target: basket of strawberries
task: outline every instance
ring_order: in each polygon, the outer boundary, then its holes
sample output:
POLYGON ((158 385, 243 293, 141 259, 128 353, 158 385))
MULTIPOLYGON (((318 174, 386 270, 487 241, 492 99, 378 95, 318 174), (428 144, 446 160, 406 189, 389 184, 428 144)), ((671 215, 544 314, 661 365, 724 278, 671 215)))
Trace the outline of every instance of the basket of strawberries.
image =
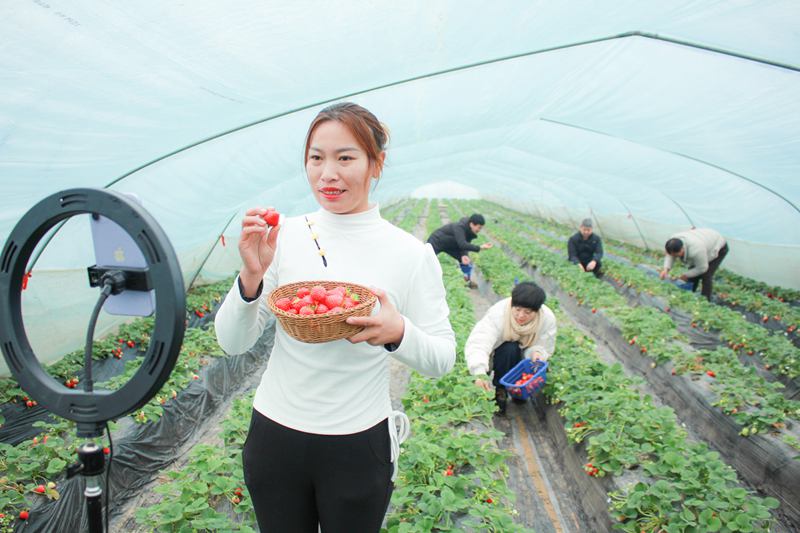
POLYGON ((357 284, 332 281, 301 281, 277 287, 268 297, 268 305, 286 332, 299 341, 309 343, 321 343, 350 337, 362 330, 364 327, 347 324, 346 319, 352 316, 369 316, 377 300, 376 296, 366 287, 357 284))
POLYGON ((546 384, 546 373, 548 365, 546 361, 531 361, 530 359, 524 358, 500 379, 500 384, 502 384, 513 398, 526 399, 537 393, 546 384))

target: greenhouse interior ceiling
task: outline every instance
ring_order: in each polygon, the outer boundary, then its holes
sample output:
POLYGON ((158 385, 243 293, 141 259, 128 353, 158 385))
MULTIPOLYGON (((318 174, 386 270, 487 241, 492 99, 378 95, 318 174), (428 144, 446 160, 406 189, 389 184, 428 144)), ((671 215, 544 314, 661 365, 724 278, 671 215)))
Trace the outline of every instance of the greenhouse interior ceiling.
MULTIPOLYGON (((0 177, 3 185, 0 236, 4 241, 18 219, 46 194, 74 187, 104 187, 136 194, 166 231, 181 260, 186 280, 222 278, 239 264, 233 246, 220 250, 219 235, 236 240, 238 215, 251 205, 274 204, 291 216, 313 207, 302 165, 302 141, 308 122, 323 105, 351 99, 374 111, 392 132, 386 168, 373 196, 384 206, 422 190, 433 196, 474 194, 569 224, 591 215, 607 235, 657 250, 672 231, 712 226, 736 244, 726 267, 759 280, 800 288, 800 41, 797 30, 800 8, 796 2, 588 2, 580 8, 552 2, 513 2, 497 10, 476 2, 410 3, 387 10, 379 4, 299 2, 279 6, 248 2, 193 2, 191 7, 169 2, 76 2, 36 0, 2 5, 2 94, 0 104, 0 177)), ((80 271, 91 251, 85 224, 74 222, 61 228, 34 265, 43 272, 80 271)))

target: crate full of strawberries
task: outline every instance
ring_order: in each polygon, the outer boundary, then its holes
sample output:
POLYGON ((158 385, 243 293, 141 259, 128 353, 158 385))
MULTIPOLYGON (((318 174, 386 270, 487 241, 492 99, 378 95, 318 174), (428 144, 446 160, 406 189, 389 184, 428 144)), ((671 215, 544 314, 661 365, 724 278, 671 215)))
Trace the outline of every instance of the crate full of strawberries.
POLYGON ((544 387, 546 380, 546 373, 548 365, 546 361, 534 361, 524 358, 501 378, 500 382, 512 397, 522 399, 527 399, 535 394, 544 387))

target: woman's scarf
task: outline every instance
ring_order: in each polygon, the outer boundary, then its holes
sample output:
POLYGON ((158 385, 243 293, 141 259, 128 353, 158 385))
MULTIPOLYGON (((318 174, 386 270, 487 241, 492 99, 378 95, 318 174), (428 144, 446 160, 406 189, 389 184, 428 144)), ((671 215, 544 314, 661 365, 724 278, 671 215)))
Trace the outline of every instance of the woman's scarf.
POLYGON ((539 328, 540 316, 540 312, 535 312, 532 320, 525 324, 521 325, 517 323, 513 316, 511 302, 510 298, 505 314, 503 330, 503 341, 515 341, 520 343, 522 349, 525 349, 533 345, 539 328))

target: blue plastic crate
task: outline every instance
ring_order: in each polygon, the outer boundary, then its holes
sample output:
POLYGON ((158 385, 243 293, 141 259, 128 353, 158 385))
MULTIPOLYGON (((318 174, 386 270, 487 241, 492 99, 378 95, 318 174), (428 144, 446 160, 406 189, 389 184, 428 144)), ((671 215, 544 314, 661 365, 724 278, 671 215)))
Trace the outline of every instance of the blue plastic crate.
POLYGON ((546 373, 548 366, 547 362, 543 361, 532 361, 526 358, 522 360, 504 375, 500 380, 500 384, 504 386, 510 395, 515 398, 526 399, 537 393, 546 383, 546 373), (530 378, 521 384, 517 384, 517 381, 522 378, 523 373, 533 374, 530 378))

